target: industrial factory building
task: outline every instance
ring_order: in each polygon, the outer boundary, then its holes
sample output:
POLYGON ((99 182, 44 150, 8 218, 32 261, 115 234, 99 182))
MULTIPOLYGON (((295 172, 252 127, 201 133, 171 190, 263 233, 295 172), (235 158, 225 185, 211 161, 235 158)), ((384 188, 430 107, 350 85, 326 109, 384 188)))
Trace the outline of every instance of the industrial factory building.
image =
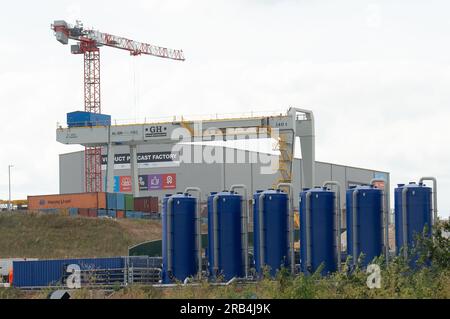
MULTIPOLYGON (((184 191, 185 187, 194 186, 200 187, 203 192, 203 201, 210 192, 228 189, 234 184, 246 184, 251 194, 258 190, 273 188, 277 182, 278 173, 267 174, 268 169, 273 161, 277 159, 277 155, 256 152, 233 148, 207 145, 191 145, 193 153, 197 152, 213 154, 219 152, 233 154, 234 160, 224 163, 187 163, 181 160, 180 154, 172 149, 173 145, 163 144, 143 144, 137 146, 139 185, 139 196, 157 196, 161 199, 166 194, 171 194, 184 191)), ((389 173, 373 169, 359 168, 330 163, 316 162, 315 169, 315 184, 319 187, 324 181, 333 180, 340 182, 344 190, 354 185, 368 185, 372 178, 383 178, 389 182, 389 173)), ((60 154, 59 162, 60 180, 60 194, 79 193, 84 191, 85 180, 84 167, 85 159, 83 151, 60 154)), ((129 147, 125 145, 115 145, 113 149, 115 161, 114 166, 114 192, 132 193, 129 147)), ((298 206, 298 195, 302 188, 301 167, 303 161, 299 158, 294 158, 292 180, 295 197, 295 206, 298 206)), ((106 179, 106 150, 103 150, 102 162, 103 188, 105 189, 106 179)), ((341 192, 341 199, 343 206, 345 202, 345 192, 341 192)))

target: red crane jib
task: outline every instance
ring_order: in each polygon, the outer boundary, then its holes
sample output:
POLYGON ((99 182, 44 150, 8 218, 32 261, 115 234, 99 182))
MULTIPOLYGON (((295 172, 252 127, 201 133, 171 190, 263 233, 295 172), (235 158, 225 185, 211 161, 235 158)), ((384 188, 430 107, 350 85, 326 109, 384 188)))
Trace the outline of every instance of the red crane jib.
POLYGON ((176 60, 185 61, 184 54, 182 50, 171 49, 150 44, 140 42, 90 29, 84 29, 82 25, 78 22, 76 26, 73 26, 62 20, 58 20, 52 24, 52 28, 55 32, 56 39, 64 44, 68 44, 68 38, 79 42, 80 47, 85 47, 82 43, 89 43, 89 47, 94 50, 94 46, 96 47, 107 46, 128 51, 129 51, 131 55, 139 55, 143 54, 176 60))
MULTIPOLYGON (((101 113, 100 90, 100 46, 107 46, 128 51, 134 56, 143 54, 181 61, 185 60, 184 55, 182 50, 175 50, 139 42, 89 29, 84 29, 82 24, 78 20, 75 26, 69 24, 65 21, 61 20, 56 20, 51 26, 57 40, 61 43, 67 45, 70 39, 79 42, 71 47, 72 54, 84 54, 84 100, 85 112, 101 113)), ((85 192, 99 192, 103 191, 103 182, 101 170, 101 147, 96 146, 94 147, 85 147, 85 192)))

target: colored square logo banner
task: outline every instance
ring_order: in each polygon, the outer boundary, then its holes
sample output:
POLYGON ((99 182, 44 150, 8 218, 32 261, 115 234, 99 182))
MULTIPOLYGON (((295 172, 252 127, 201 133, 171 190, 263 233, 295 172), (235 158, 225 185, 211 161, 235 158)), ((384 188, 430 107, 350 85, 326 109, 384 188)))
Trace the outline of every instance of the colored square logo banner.
MULTIPOLYGON (((168 174, 157 174, 143 175, 139 175, 138 180, 140 190, 143 191, 159 190, 166 189, 176 189, 176 173, 170 173, 168 174)), ((132 192, 132 187, 131 176, 114 176, 114 192, 132 192)))
POLYGON ((120 192, 120 177, 118 176, 114 176, 114 184, 113 191, 116 192, 120 192))
POLYGON ((148 189, 148 176, 146 175, 139 175, 139 189, 142 191, 147 191, 148 189))
POLYGON ((132 190, 131 180, 131 176, 120 176, 120 192, 131 192, 132 190))
POLYGON ((163 174, 162 177, 162 188, 165 189, 175 189, 176 187, 176 174, 163 174))
POLYGON ((162 189, 162 175, 160 174, 150 174, 152 175, 148 175, 148 189, 151 190, 157 190, 162 189))

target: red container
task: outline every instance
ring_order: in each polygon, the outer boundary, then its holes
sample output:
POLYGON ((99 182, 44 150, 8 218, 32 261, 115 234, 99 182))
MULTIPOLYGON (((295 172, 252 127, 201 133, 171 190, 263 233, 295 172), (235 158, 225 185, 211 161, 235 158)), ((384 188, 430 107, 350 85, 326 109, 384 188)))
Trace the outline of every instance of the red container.
POLYGON ((88 216, 91 217, 96 217, 98 216, 97 209, 88 209, 88 216))
POLYGON ((89 217, 89 209, 85 208, 79 208, 78 211, 78 215, 80 216, 89 217))
POLYGON ((117 211, 116 214, 116 218, 125 218, 125 211, 117 211))
POLYGON ((158 197, 150 196, 148 197, 143 197, 135 198, 134 201, 134 210, 137 211, 148 212, 155 213, 159 212, 158 197))
POLYGON ((150 207, 150 211, 153 213, 158 213, 159 211, 159 201, 158 197, 152 197, 150 207))

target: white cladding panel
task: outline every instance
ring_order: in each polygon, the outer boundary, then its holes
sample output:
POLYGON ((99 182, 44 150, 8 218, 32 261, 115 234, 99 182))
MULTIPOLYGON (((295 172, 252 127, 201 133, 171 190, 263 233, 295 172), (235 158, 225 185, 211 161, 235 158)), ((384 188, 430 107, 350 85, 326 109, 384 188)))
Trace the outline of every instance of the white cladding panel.
MULTIPOLYGON (((163 174, 176 174, 176 189, 160 189, 140 192, 140 196, 157 196, 161 197, 169 193, 182 192, 187 186, 197 186, 201 188, 205 198, 210 191, 219 191, 230 188, 232 184, 246 184, 250 193, 260 190, 272 188, 277 179, 278 174, 262 174, 261 168, 267 167, 268 163, 250 163, 249 158, 260 158, 257 153, 239 150, 236 158, 245 158, 245 163, 214 163, 210 164, 200 163, 182 163, 178 166, 172 166, 163 165, 156 167, 140 168, 138 174, 142 175, 163 174)), ((336 180, 340 182, 343 188, 342 193, 342 204, 345 205, 345 191, 350 183, 368 184, 378 171, 348 167, 328 163, 316 162, 316 186, 322 185, 325 180, 336 180)), ((83 157, 83 152, 60 154, 60 193, 82 192, 84 170, 83 157)), ((294 203, 297 208, 299 194, 302 189, 301 180, 301 159, 295 159, 293 166, 294 203)), ((138 146, 137 153, 170 151, 172 146, 163 144, 159 145, 142 144, 138 146)), ((127 176, 131 175, 129 168, 117 168, 113 171, 115 176, 127 176)), ((114 154, 120 154, 129 153, 129 148, 126 144, 114 147, 114 154)), ((202 146, 198 145, 193 148, 198 151, 214 149, 219 152, 220 147, 202 146)))
POLYGON ((111 126, 111 142, 121 142, 138 141, 142 141, 143 137, 143 127, 141 126, 111 126))
POLYGON ((102 144, 108 141, 108 127, 104 126, 98 126, 94 127, 77 127, 61 129, 57 129, 57 141, 64 144, 76 144, 89 145, 102 144))

